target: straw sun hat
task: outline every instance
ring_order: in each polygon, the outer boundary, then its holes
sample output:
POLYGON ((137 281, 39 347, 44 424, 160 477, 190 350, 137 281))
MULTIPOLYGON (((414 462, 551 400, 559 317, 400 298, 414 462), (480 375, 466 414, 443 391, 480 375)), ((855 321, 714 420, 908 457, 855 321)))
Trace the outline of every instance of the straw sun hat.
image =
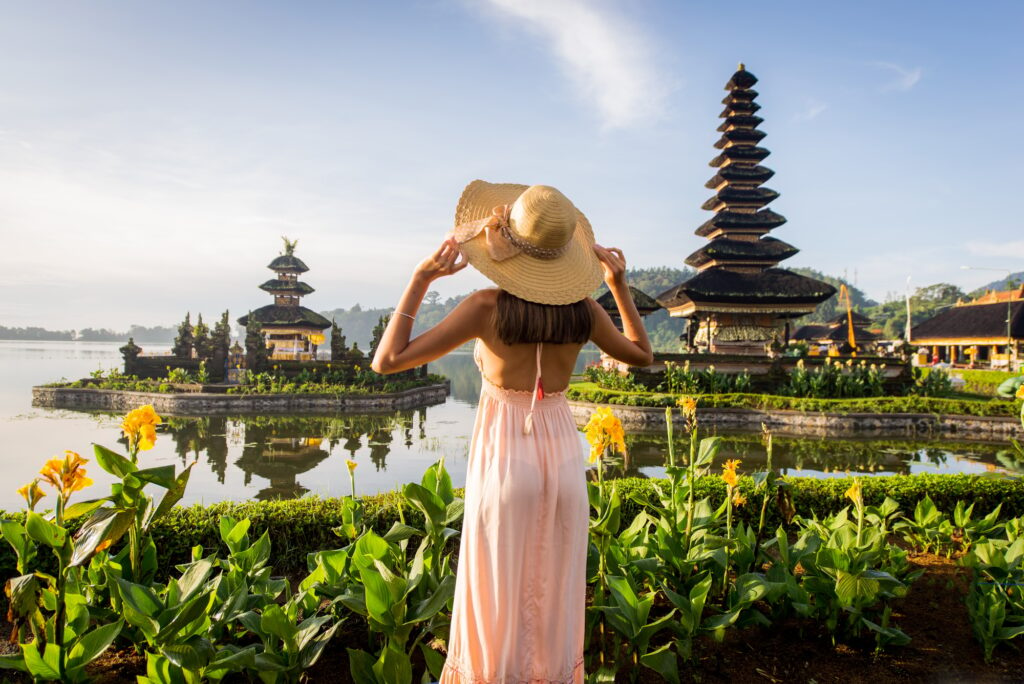
POLYGON ((468 262, 502 289, 522 299, 540 304, 561 305, 577 302, 592 294, 603 282, 602 268, 593 250, 595 240, 588 219, 560 192, 551 186, 496 183, 474 180, 463 191, 455 211, 455 227, 452 233, 468 262))

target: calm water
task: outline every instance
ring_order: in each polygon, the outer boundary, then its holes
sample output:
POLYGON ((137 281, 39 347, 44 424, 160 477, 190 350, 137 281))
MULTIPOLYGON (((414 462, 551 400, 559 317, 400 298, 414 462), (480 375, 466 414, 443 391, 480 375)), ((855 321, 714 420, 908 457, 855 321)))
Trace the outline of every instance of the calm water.
MULTIPOLYGON (((430 365, 431 370, 451 378, 453 394, 443 405, 382 415, 282 416, 242 416, 234 418, 169 418, 154 449, 143 454, 144 463, 155 465, 196 463, 185 498, 188 503, 298 496, 307 493, 331 496, 350 492, 345 458, 357 461, 357 492, 373 493, 418 480, 426 466, 443 456, 457 486, 464 484, 465 460, 480 380, 470 354, 453 354, 430 365)), ((32 479, 46 458, 70 448, 90 458, 92 442, 120 449, 118 415, 31 408, 31 386, 54 380, 83 378, 91 371, 120 365, 117 343, 24 342, 0 341, 0 460, 4 475, 0 491, 0 508, 14 508, 22 504, 14 489, 32 479)), ((780 439, 776 439, 775 466, 782 472, 826 477, 843 475, 847 470, 868 473, 959 472, 1005 471, 1013 466, 1005 445, 884 440, 780 439)), ((663 435, 629 435, 630 461, 614 467, 615 473, 661 476, 666 444, 663 435)), ((764 464, 764 451, 756 434, 726 434, 722 458, 742 458, 745 473, 764 464)), ((111 480, 97 468, 88 469, 100 487, 111 480)))

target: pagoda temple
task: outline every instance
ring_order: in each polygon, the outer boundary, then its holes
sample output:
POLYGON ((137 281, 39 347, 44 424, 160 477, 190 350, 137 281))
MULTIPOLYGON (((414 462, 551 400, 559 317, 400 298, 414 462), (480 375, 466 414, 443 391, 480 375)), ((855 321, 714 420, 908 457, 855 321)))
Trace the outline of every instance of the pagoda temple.
MULTIPOLYGON (((323 330, 331 326, 331 322, 319 314, 300 305, 301 298, 315 291, 313 287, 297 278, 309 270, 305 263, 293 254, 297 243, 284 238, 285 250, 267 266, 278 276, 263 283, 259 288, 273 295, 274 303, 250 312, 259 324, 267 344, 273 346, 272 360, 315 360, 317 348, 324 340, 323 330)), ((248 324, 249 314, 238 319, 238 323, 244 327, 248 324)))
POLYGON ((710 163, 718 172, 704 185, 715 192, 701 207, 715 214, 694 232, 709 241, 685 260, 698 271, 693 277, 661 294, 656 300, 674 316, 689 319, 688 339, 690 348, 717 353, 764 355, 769 344, 789 341, 789 320, 814 312, 817 305, 835 294, 835 288, 826 283, 776 267, 780 262, 796 254, 799 249, 766 234, 786 222, 785 217, 765 207, 779 196, 778 192, 762 186, 775 172, 760 164, 771 152, 758 145, 766 134, 758 129, 763 119, 755 114, 761 107, 754 101, 759 93, 752 88, 758 81, 742 64, 724 87, 729 93, 723 100, 721 136, 714 146, 721 151, 710 163))
POLYGON ((852 323, 852 336, 855 343, 855 349, 862 352, 872 351, 879 336, 866 328, 872 323, 869 318, 858 312, 840 313, 830 320, 823 324, 808 324, 801 327, 793 334, 793 339, 826 348, 829 352, 834 351, 841 353, 847 353, 854 351, 854 347, 850 344, 852 323))

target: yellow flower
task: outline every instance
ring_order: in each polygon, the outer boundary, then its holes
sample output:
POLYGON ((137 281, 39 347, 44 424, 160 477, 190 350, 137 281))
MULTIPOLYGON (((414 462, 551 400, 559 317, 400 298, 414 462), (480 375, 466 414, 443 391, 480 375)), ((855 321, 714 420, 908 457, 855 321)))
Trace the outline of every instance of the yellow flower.
POLYGON ((45 496, 45 492, 43 492, 39 486, 39 479, 38 478, 18 489, 17 492, 25 499, 29 509, 33 510, 38 501, 45 496))
POLYGON ((692 419, 695 417, 697 408, 697 400, 688 396, 683 396, 677 401, 677 405, 681 408, 682 412, 688 419, 692 419))
POLYGON ((738 491, 735 491, 732 498, 732 503, 734 507, 739 507, 747 503, 747 498, 738 491))
POLYGON ((350 474, 354 473, 358 463, 350 459, 346 459, 346 465, 350 474))
POLYGON ((863 503, 861 485, 858 478, 854 478, 852 484, 845 493, 845 496, 851 500, 855 505, 859 506, 863 503))
POLYGON ((590 462, 596 461, 606 449, 611 448, 621 453, 626 453, 626 448, 624 438, 625 433, 620 421, 612 412, 610 408, 605 407, 596 410, 591 416, 584 429, 585 436, 591 447, 590 462))
POLYGON ((1018 389, 1015 396, 1018 399, 1024 400, 1024 384, 1022 384, 1018 389))
POLYGON ((112 543, 112 539, 106 539, 98 544, 94 552, 98 553, 105 550, 110 547, 112 543))
POLYGON ((41 470, 42 480, 56 488, 62 498, 67 499, 73 492, 78 491, 92 485, 94 481, 86 476, 86 472, 83 466, 88 462, 75 452, 67 450, 63 459, 57 458, 49 459, 41 470))
POLYGON ((740 461, 735 459, 729 459, 723 466, 723 471, 722 478, 731 489, 736 486, 738 482, 738 478, 736 470, 740 463, 740 461))
POLYGON ((156 440, 156 431, 155 426, 161 424, 162 420, 151 405, 145 405, 129 412, 124 418, 121 426, 124 436, 129 440, 129 448, 143 451, 152 449, 156 440))

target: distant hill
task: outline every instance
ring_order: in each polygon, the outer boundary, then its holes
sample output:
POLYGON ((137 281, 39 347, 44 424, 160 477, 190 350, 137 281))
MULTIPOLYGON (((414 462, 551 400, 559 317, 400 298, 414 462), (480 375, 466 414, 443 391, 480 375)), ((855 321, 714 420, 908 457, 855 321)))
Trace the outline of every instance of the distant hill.
POLYGON ((1006 290, 1008 281, 1012 287, 1018 287, 1024 280, 1024 271, 1019 271, 1011 274, 1006 278, 1002 278, 990 282, 977 289, 970 292, 969 295, 973 298, 983 294, 988 290, 1006 290))

